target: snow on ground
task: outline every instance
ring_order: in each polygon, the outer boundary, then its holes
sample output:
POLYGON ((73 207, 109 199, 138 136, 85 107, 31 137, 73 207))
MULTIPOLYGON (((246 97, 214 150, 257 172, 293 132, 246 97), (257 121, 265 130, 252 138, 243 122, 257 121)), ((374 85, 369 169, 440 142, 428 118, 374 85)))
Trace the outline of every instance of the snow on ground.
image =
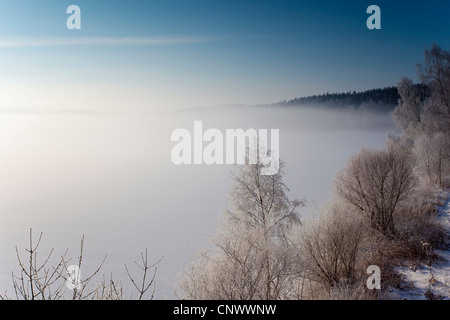
POLYGON ((438 261, 433 262, 431 266, 425 263, 420 264, 415 270, 409 267, 398 267, 397 270, 404 279, 404 283, 401 290, 397 289, 393 291, 395 299, 412 300, 424 300, 429 298, 446 300, 450 300, 450 192, 443 192, 442 196, 447 200, 439 209, 439 213, 437 218, 445 228, 447 235, 445 244, 442 249, 434 251, 439 257, 438 261))

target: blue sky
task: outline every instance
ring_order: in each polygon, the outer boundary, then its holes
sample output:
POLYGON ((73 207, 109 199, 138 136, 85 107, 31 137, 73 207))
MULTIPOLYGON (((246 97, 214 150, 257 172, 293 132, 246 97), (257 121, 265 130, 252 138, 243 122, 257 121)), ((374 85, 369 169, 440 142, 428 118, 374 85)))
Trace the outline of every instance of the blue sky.
POLYGON ((49 110, 60 109, 85 109, 97 111, 120 111, 171 110, 186 107, 241 103, 248 104, 267 103, 312 94, 359 90, 395 85, 404 76, 416 78, 415 63, 422 61, 424 49, 435 42, 446 49, 450 48, 450 20, 448 16, 450 2, 435 0, 421 2, 401 1, 298 1, 233 0, 223 1, 202 0, 158 1, 14 0, 0 2, 0 84, 3 94, 0 98, 0 108, 49 110), (81 7, 82 14, 82 30, 68 30, 66 26, 66 8, 73 3, 81 7), (366 9, 371 3, 381 7, 381 30, 367 30, 366 25, 366 9))

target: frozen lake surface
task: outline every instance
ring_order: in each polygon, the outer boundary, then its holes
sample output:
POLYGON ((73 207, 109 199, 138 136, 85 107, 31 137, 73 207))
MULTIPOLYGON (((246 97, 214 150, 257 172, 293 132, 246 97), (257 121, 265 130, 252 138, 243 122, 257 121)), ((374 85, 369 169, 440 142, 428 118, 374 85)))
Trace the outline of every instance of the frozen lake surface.
POLYGON ((6 114, 0 116, 0 215, 0 292, 7 290, 12 297, 11 271, 17 272, 15 245, 22 249, 27 246, 29 227, 36 234, 43 232, 41 259, 53 247, 57 256, 68 248, 70 257, 77 258, 81 235, 86 236, 83 275, 96 268, 106 254, 108 259, 102 269, 106 276, 112 271, 116 279, 121 279, 126 291, 131 288, 123 263, 131 266, 145 248, 149 250, 150 260, 155 261, 164 256, 163 260, 158 266, 156 299, 173 298, 174 282, 177 274, 183 271, 194 253, 208 246, 208 236, 213 233, 219 218, 227 207, 228 190, 231 186, 230 171, 234 168, 229 165, 174 165, 169 157, 174 144, 170 140, 171 132, 179 127, 193 131, 193 120, 202 120, 204 128, 280 129, 280 157, 287 163, 285 181, 293 197, 306 198, 310 207, 300 210, 303 216, 311 214, 330 197, 332 181, 338 170, 344 166, 349 156, 359 151, 362 147, 383 148, 387 135, 396 133, 389 115, 364 112, 275 108, 233 107, 228 108, 200 109, 169 115, 104 115, 6 114))

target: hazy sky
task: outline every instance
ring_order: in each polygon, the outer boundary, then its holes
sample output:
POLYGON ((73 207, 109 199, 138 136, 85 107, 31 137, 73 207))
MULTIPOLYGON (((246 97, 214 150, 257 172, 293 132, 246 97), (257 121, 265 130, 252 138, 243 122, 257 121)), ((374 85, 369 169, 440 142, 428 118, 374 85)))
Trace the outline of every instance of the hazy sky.
POLYGON ((246 104, 267 103, 312 94, 358 90, 395 85, 404 76, 415 77, 415 63, 422 61, 424 49, 435 42, 446 49, 450 48, 450 1, 325 1, 204 0, 156 1, 18 0, 10 1, 0 0, 0 109, 4 112, 27 112, 34 111, 57 112, 66 111, 137 112, 149 110, 171 110, 186 107, 242 103, 246 104), (366 26, 366 9, 372 3, 381 7, 381 30, 368 30, 366 26), (66 26, 67 7, 73 3, 81 7, 81 30, 68 30, 66 26))

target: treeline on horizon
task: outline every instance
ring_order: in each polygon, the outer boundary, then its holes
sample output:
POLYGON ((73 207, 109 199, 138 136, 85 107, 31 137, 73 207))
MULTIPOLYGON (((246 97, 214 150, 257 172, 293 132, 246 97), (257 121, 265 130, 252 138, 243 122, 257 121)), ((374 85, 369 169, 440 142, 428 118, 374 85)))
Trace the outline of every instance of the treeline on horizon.
POLYGON ((360 92, 352 91, 354 92, 338 93, 329 93, 318 95, 313 95, 279 102, 275 105, 288 106, 317 106, 333 108, 347 107, 358 109, 366 109, 389 112, 394 110, 400 98, 397 87, 391 86, 393 87, 388 87, 368 90, 360 92))

